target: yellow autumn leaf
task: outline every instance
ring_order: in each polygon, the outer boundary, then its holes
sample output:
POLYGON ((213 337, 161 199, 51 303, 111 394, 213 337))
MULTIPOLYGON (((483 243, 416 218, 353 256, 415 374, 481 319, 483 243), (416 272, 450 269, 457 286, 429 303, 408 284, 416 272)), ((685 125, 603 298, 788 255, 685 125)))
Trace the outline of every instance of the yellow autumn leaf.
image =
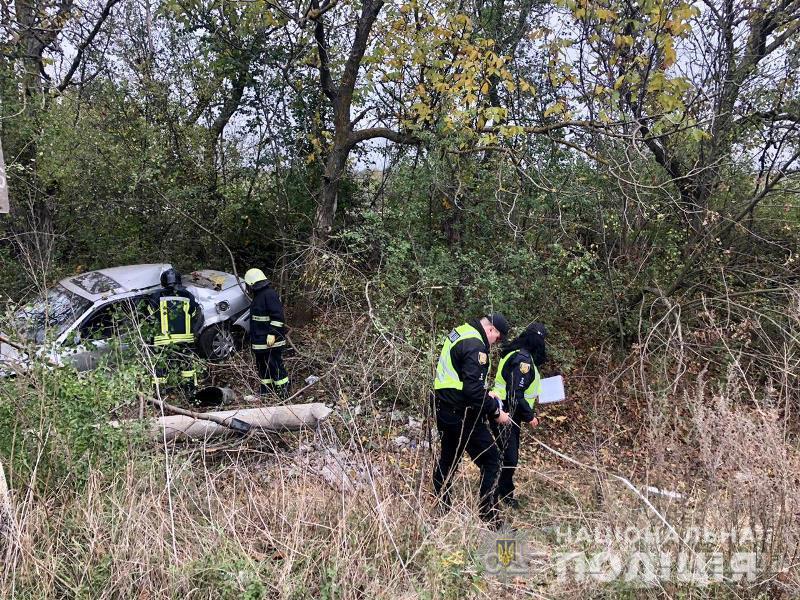
POLYGON ((546 109, 544 113, 544 117, 546 117, 562 113, 566 110, 566 106, 562 101, 558 101, 546 109))
POLYGON ((671 40, 668 40, 664 47, 664 68, 671 66, 675 63, 676 57, 676 53, 673 47, 671 40))
POLYGON ((610 21, 616 18, 617 16, 615 12, 611 10, 604 8, 599 8, 595 10, 596 17, 601 20, 606 21, 610 21))
POLYGON ((662 90, 665 86, 665 80, 663 72, 655 72, 647 84, 647 92, 654 92, 662 90))
POLYGON ((535 91, 532 85, 528 83, 528 82, 524 80, 520 80, 519 82, 520 90, 524 92, 535 91))

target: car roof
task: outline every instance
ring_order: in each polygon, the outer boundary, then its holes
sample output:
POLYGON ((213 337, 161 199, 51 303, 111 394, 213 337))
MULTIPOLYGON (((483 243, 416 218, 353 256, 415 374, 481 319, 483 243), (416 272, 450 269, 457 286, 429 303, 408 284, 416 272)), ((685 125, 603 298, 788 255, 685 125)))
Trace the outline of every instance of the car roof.
POLYGON ((94 301, 103 298, 147 289, 159 286, 161 273, 166 269, 170 268, 171 264, 160 263, 156 264, 144 264, 116 267, 87 272, 71 276, 60 281, 62 286, 84 297, 94 301))

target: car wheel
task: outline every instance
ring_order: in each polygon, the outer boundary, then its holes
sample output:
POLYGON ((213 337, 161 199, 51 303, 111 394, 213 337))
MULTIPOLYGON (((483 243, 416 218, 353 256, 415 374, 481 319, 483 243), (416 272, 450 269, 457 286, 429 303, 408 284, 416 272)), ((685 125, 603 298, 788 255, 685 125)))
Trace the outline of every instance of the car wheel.
POLYGON ((206 358, 212 361, 223 361, 228 359, 237 351, 241 348, 240 336, 238 336, 228 327, 222 324, 210 326, 201 333, 198 342, 199 352, 206 358))

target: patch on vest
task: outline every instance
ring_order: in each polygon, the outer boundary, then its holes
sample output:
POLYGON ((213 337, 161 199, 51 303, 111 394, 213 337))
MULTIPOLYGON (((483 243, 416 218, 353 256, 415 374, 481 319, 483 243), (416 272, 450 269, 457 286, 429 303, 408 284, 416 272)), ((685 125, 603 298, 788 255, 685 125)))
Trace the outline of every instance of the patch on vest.
POLYGON ((453 343, 459 339, 461 335, 456 331, 454 330, 448 335, 448 339, 453 343))
POLYGON ((530 365, 529 363, 521 362, 520 365, 520 371, 523 375, 524 374, 528 373, 530 370, 530 365))
POLYGON ((488 360, 488 358, 487 354, 483 352, 479 352, 478 357, 479 364, 483 365, 487 364, 488 360))

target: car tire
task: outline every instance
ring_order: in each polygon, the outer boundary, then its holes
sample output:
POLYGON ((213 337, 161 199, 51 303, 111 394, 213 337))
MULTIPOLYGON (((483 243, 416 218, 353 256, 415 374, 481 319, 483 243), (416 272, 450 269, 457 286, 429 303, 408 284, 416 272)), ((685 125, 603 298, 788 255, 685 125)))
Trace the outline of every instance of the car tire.
POLYGON ((201 356, 213 362, 221 362, 229 359, 235 353, 242 349, 243 336, 232 330, 226 324, 215 324, 202 331, 198 339, 197 346, 201 356))

